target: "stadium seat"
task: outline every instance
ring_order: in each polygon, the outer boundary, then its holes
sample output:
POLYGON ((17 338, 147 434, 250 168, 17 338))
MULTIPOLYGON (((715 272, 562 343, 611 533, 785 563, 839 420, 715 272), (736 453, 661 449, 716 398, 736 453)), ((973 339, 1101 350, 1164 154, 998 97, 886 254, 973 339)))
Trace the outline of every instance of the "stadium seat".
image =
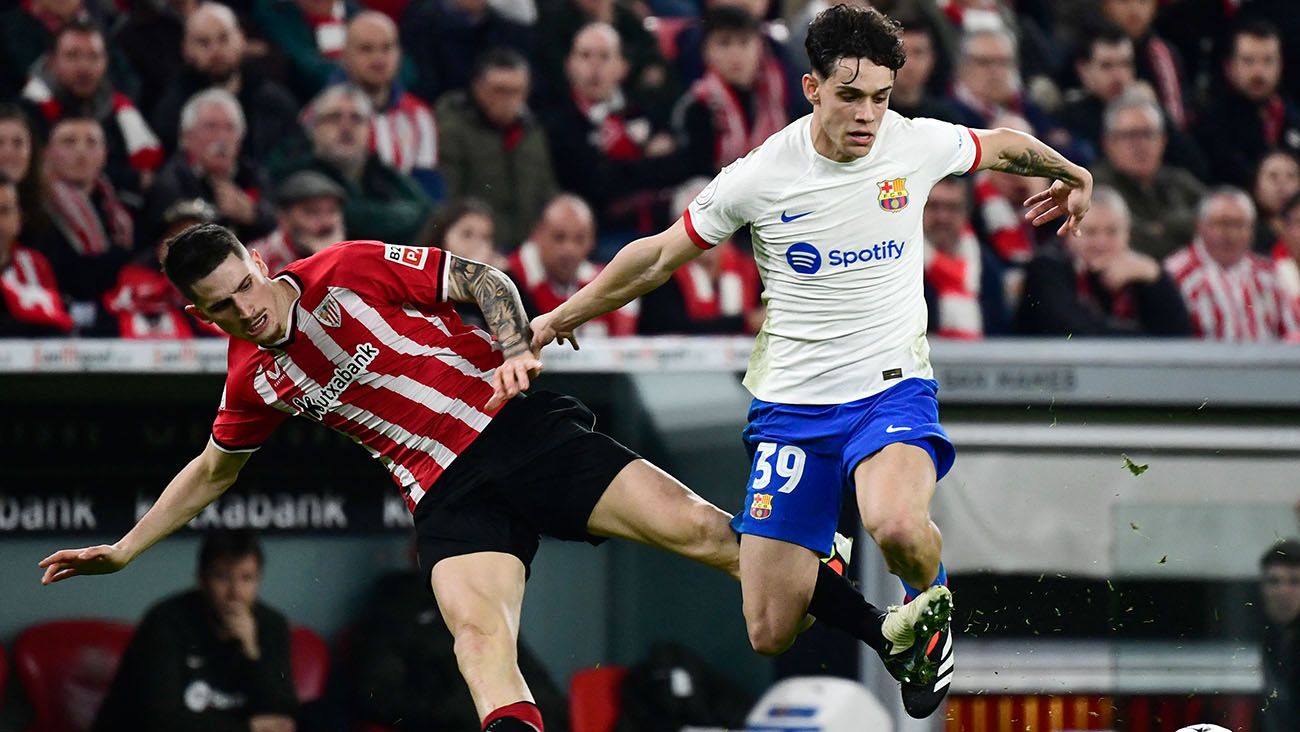
POLYGON ((15 671, 32 706, 33 722, 27 732, 85 732, 92 724, 99 707, 111 684, 121 657, 133 633, 133 626, 124 623, 99 620, 67 620, 46 623, 30 627, 17 637, 13 650, 15 671))
POLYGON ((294 626, 291 630, 291 662, 294 684, 300 702, 308 702, 318 699, 324 692, 329 669, 329 654, 326 642, 315 632, 306 626, 294 626))
POLYGON ((621 686, 627 673, 627 668, 615 666, 580 669, 573 676, 570 685, 570 727, 572 732, 612 732, 618 719, 621 706, 621 686))

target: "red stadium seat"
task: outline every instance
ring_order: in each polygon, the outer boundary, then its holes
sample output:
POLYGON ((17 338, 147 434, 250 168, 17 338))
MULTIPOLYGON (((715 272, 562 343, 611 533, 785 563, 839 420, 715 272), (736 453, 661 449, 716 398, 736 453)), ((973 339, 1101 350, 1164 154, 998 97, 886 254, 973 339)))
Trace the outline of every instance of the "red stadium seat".
POLYGON ((96 713, 111 684, 121 657, 133 633, 133 626, 123 623, 98 620, 67 620, 40 624, 26 629, 16 640, 13 651, 15 669, 33 709, 33 723, 27 732, 85 732, 92 724, 96 713))
POLYGON ((306 626, 294 626, 291 630, 291 664, 294 683, 299 700, 306 703, 317 699, 324 693, 329 667, 329 654, 326 642, 316 633, 306 626))
POLYGON ((612 732, 618 719, 621 707, 621 686, 627 673, 627 668, 615 666, 580 669, 574 675, 570 684, 570 725, 572 732, 612 732))

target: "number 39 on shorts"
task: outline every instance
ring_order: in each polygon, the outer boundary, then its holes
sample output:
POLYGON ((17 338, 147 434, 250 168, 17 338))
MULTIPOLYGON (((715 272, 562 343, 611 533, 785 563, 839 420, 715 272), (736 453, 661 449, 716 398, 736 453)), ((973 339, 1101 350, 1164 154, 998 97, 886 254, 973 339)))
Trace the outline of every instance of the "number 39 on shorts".
POLYGON ((778 480, 785 480, 776 491, 780 493, 792 493, 798 485, 803 475, 806 458, 805 450, 793 445, 780 445, 769 442, 761 442, 756 447, 752 486, 752 490, 763 490, 773 482, 774 474, 778 480))

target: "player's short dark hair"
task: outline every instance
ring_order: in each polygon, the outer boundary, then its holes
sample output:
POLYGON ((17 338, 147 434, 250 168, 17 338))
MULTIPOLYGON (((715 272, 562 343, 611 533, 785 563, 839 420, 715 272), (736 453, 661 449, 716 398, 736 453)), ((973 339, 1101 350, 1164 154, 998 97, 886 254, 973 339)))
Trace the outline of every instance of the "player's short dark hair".
POLYGON ((702 18, 702 38, 705 43, 715 35, 723 33, 735 33, 749 35, 758 35, 761 31, 760 21, 742 7, 731 5, 723 5, 709 9, 702 18))
POLYGON ((1273 566, 1300 567, 1300 540, 1290 538, 1277 541, 1262 554, 1259 561, 1261 571, 1265 571, 1273 566))
POLYGON ((1124 43, 1131 43, 1131 39, 1125 31, 1116 24, 1106 19, 1098 19, 1087 24, 1081 31, 1074 52, 1074 62, 1079 64, 1093 60, 1098 45, 1116 45, 1124 43))
POLYGON ((212 223, 205 223, 188 227, 164 243, 162 262, 163 272, 178 290, 190 300, 194 300, 193 285, 210 274, 231 255, 243 258, 247 255, 247 251, 239 240, 228 228, 212 223))
POLYGON ((896 72, 906 61, 899 24, 870 6, 864 8, 838 4, 819 13, 809 26, 805 46, 813 71, 823 78, 833 77, 836 62, 843 58, 866 58, 875 64, 896 72))
POLYGON ((98 35, 107 44, 107 40, 103 31, 97 24, 90 20, 85 18, 76 18, 62 25, 53 35, 53 40, 50 47, 52 50, 57 48, 60 41, 64 36, 71 33, 90 34, 98 35))
POLYGON ((206 576, 216 562, 238 560, 250 556, 255 557, 259 567, 263 566, 264 560, 263 552, 254 533, 249 530, 235 530, 223 529, 210 532, 205 536, 200 548, 198 572, 200 576, 206 576))
POLYGON ((431 245, 440 248, 444 248, 449 230, 464 217, 474 214, 481 215, 491 219, 493 211, 490 205, 481 199, 470 196, 464 196, 450 201, 441 207, 434 215, 431 226, 432 230, 431 245))
POLYGON ((492 47, 478 56, 474 65, 470 81, 479 81, 491 70, 522 70, 527 71, 531 68, 526 58, 515 49, 507 47, 492 47))
POLYGON ((1236 24, 1233 29, 1229 49, 1229 55, 1236 54, 1238 41, 1244 36, 1260 39, 1274 39, 1281 43, 1281 33, 1277 26, 1270 21, 1260 18, 1251 18, 1236 24))

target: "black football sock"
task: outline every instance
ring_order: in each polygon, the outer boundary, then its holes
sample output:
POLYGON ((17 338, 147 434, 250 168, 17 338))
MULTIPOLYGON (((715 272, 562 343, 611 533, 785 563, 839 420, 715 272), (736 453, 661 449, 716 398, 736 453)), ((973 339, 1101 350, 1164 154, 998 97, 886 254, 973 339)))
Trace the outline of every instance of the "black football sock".
POLYGON ((870 603, 854 588, 847 578, 841 575, 825 564, 819 561, 817 579, 813 595, 807 611, 821 622, 849 633, 879 652, 883 652, 885 641, 882 632, 882 623, 886 613, 870 603))

